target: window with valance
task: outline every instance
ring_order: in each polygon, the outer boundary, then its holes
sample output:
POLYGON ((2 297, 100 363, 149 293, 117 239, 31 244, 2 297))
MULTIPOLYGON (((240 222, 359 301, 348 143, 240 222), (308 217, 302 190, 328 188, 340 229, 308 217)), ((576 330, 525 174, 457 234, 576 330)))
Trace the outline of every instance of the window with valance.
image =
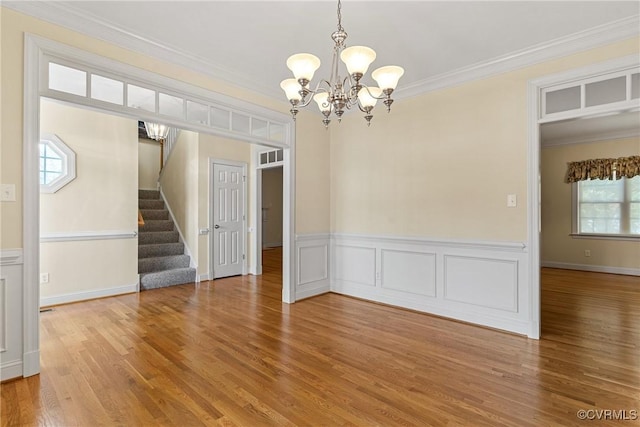
POLYGON ((617 158, 595 159, 573 162, 569 162, 566 177, 566 182, 574 184, 574 198, 573 235, 607 235, 623 237, 640 237, 640 156, 630 156, 617 158))

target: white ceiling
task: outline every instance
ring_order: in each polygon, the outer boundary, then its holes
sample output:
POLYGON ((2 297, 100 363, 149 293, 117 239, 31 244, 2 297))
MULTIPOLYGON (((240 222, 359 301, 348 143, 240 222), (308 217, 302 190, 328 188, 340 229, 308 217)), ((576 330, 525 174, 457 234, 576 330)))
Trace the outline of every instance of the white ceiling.
MULTIPOLYGON (((400 82, 396 97, 411 95, 456 82, 457 76, 483 69, 475 78, 508 68, 490 68, 512 60, 512 68, 567 53, 566 46, 575 47, 571 42, 588 38, 591 33, 598 39, 615 40, 614 34, 626 25, 637 35, 640 1, 404 1, 342 0, 343 25, 348 34, 347 45, 366 45, 377 51, 377 58, 370 70, 389 64, 401 65, 406 71, 400 82)), ((315 78, 328 78, 332 47, 330 35, 336 28, 336 1, 68 1, 24 2, 2 1, 3 5, 143 53, 176 62, 212 76, 286 102, 279 86, 281 80, 291 76, 284 61, 293 53, 310 52, 321 58, 322 65, 315 78)), ((639 127, 638 113, 585 120, 577 120, 546 125, 541 129, 545 145, 589 140, 590 136, 616 132, 628 133, 639 127)))
MULTIPOLYGON (((171 51, 182 60, 187 59, 209 74, 274 97, 285 98, 279 87, 280 80, 291 76, 284 62, 292 54, 306 51, 319 56, 323 64, 316 76, 327 78, 332 46, 330 35, 336 28, 336 1, 125 1, 3 2, 6 6, 18 9, 113 42, 121 42, 142 52, 153 54, 160 49, 171 51)), ((370 70, 382 65, 395 64, 404 67, 406 72, 399 85, 399 91, 448 73, 518 55, 541 47, 548 48, 558 39, 639 14, 640 2, 634 1, 369 1, 345 0, 342 7, 343 25, 349 35, 347 45, 367 45, 379 54, 370 70)))

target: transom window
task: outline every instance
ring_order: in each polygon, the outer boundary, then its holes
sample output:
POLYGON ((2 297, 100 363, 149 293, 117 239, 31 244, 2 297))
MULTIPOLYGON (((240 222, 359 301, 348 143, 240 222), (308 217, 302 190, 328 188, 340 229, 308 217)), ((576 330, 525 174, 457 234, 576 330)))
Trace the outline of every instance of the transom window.
POLYGON ((146 84, 140 84, 129 77, 110 75, 111 73, 95 70, 90 67, 69 62, 62 59, 45 56, 48 65, 45 76, 46 88, 42 94, 52 98, 67 100, 114 111, 138 114, 139 110, 157 116, 159 122, 168 120, 185 122, 207 130, 211 129, 232 135, 241 136, 243 140, 249 137, 257 142, 278 143, 288 143, 288 137, 284 123, 235 110, 211 100, 198 99, 189 97, 146 84))
POLYGON ((595 179, 576 182, 577 193, 574 223, 574 234, 616 235, 640 237, 640 175, 632 178, 622 178, 618 180, 605 180, 595 179))
POLYGON ((284 153, 282 149, 272 149, 274 150, 269 150, 258 153, 259 168, 266 167, 272 167, 284 164, 283 163, 283 157, 284 153))
POLYGON ((75 153, 56 135, 46 135, 41 138, 39 145, 40 161, 39 172, 41 192, 50 193, 55 193, 74 179, 76 175, 75 153))

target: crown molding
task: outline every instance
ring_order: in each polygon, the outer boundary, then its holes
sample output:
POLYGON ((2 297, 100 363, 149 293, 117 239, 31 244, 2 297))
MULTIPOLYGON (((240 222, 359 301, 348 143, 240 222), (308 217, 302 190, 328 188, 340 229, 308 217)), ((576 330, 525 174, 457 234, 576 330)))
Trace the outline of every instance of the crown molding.
POLYGON ((401 87, 395 94, 396 99, 408 98, 433 91, 462 84, 471 81, 489 77, 573 54, 640 35, 640 15, 635 15, 630 17, 608 23, 562 37, 485 61, 425 79, 410 85, 401 87))
MULTIPOLYGON (((156 41, 141 37, 91 15, 83 13, 61 2, 43 1, 3 1, 2 6, 75 31, 90 37, 94 38, 177 65, 255 92, 276 100, 282 100, 280 89, 259 83, 235 70, 230 70, 156 41)), ((505 55, 425 79, 399 89, 395 93, 394 98, 399 99, 413 97, 429 92, 496 75, 557 58, 629 38, 640 34, 640 14, 629 17, 565 36, 505 55)))

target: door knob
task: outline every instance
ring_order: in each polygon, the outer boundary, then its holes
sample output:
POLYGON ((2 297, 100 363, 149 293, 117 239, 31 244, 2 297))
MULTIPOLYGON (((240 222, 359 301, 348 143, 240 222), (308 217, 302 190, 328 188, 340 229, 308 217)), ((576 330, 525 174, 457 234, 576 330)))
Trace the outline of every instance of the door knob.
POLYGON ((220 227, 220 226, 216 224, 214 227, 215 229, 219 229, 220 227))

